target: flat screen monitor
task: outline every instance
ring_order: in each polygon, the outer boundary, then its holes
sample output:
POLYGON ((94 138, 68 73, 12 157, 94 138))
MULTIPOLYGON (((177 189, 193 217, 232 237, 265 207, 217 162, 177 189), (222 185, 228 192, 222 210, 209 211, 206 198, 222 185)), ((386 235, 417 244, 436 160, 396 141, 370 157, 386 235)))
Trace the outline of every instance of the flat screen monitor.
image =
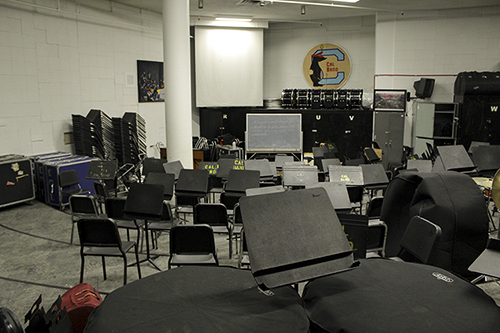
POLYGON ((406 112, 406 97, 407 91, 403 89, 375 89, 374 92, 374 98, 373 107, 374 111, 395 111, 406 112))

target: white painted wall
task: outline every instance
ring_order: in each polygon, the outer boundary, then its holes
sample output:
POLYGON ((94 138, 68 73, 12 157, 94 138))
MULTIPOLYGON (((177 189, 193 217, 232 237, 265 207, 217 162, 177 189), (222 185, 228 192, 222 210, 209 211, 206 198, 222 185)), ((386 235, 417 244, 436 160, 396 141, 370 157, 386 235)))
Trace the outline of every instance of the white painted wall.
MULTIPOLYGON (((71 132, 71 114, 86 115, 90 109, 100 109, 112 117, 118 117, 129 111, 140 113, 147 122, 148 156, 160 156, 152 145, 165 141, 164 103, 138 103, 136 85, 136 60, 163 61, 162 21, 158 14, 117 5, 106 1, 90 0, 85 2, 90 8, 65 0, 46 0, 42 3, 54 10, 15 4, 6 0, 0 0, 0 155, 13 153, 29 155, 53 151, 71 151, 72 146, 64 143, 64 132, 71 132), (57 2, 61 6, 57 12, 57 2)), ((344 88, 363 88, 365 97, 371 95, 375 74, 456 74, 462 71, 500 71, 500 5, 482 10, 407 14, 403 17, 389 16, 345 18, 324 21, 322 26, 305 24, 272 24, 264 33, 264 99, 279 99, 282 89, 291 87, 309 88, 301 73, 304 55, 315 45, 326 42, 338 44, 347 50, 352 60, 352 75, 344 88)), ((419 77, 385 77, 376 78, 376 88, 405 88, 413 93, 412 83, 419 77)), ((432 101, 452 101, 454 77, 438 77, 432 101)), ((196 109, 193 114, 193 135, 199 135, 199 116, 196 109)), ((407 123, 411 124, 411 111, 407 123)))
POLYGON ((304 78, 302 70, 304 58, 311 48, 322 43, 331 43, 341 46, 348 54, 351 60, 351 77, 342 88, 347 89, 362 89, 370 94, 373 84, 372 84, 375 65, 375 20, 374 16, 364 17, 347 18, 324 20, 321 25, 290 23, 280 23, 270 24, 269 29, 265 30, 264 34, 264 99, 279 99, 284 88, 311 88, 304 78))
MULTIPOLYGON (((407 13, 403 16, 394 14, 388 15, 378 15, 376 25, 376 60, 375 75, 390 74, 382 76, 377 76, 375 82, 375 88, 389 88, 406 89, 414 96, 413 83, 422 77, 430 77, 436 80, 433 94, 429 101, 438 102, 453 102, 454 75, 464 71, 500 71, 500 5, 483 9, 407 13)), ((407 106, 407 113, 405 129, 405 145, 411 145, 411 130, 413 115, 413 100, 407 106)))
MULTIPOLYGON (((53 151, 63 151, 74 152, 72 146, 64 143, 64 133, 72 130, 71 114, 80 114, 86 116, 90 109, 102 109, 109 117, 120 117, 126 112, 137 112, 146 119, 148 146, 165 141, 164 103, 137 103, 137 60, 163 61, 161 15, 120 6, 104 1, 88 2, 96 8, 78 6, 62 0, 60 10, 56 11, 57 1, 44 1, 45 5, 55 9, 51 10, 39 7, 18 6, 1 1, 0 8, 0 155, 12 153, 28 155, 53 151)), ((148 148, 148 156, 160 156, 155 148, 148 148)))

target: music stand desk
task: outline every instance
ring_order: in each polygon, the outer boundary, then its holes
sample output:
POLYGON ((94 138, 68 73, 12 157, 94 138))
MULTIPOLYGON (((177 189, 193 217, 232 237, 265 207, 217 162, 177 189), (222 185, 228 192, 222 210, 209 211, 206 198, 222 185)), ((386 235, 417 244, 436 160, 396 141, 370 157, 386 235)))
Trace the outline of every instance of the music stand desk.
MULTIPOLYGON (((148 221, 158 221, 162 219, 164 189, 162 185, 144 184, 137 183, 132 185, 125 206, 124 213, 127 218, 134 219, 140 219, 145 221, 144 225, 146 244, 146 258, 139 261, 139 263, 148 262, 161 272, 160 266, 159 268, 154 261, 158 256, 152 259, 149 247, 149 234, 148 221)), ((128 265, 131 266, 137 264, 135 263, 128 265)))

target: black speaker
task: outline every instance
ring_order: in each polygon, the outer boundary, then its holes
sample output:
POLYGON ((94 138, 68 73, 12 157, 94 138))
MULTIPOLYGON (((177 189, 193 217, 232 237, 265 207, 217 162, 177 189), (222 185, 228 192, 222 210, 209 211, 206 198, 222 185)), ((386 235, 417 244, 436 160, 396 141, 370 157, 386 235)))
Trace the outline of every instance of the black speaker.
POLYGON ((500 72, 460 72, 457 76, 454 87, 454 94, 463 96, 464 95, 498 95, 500 91, 500 72))

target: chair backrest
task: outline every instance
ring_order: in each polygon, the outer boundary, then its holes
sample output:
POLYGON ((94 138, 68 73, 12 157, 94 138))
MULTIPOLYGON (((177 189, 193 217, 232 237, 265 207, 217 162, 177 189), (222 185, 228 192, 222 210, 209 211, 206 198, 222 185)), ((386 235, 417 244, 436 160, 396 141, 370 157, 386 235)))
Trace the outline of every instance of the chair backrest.
POLYGON ((86 195, 72 195, 69 199, 70 206, 72 214, 76 215, 77 214, 85 214, 98 215, 98 210, 95 201, 94 197, 86 195))
POLYGON ((58 176, 59 178, 59 184, 61 187, 65 187, 75 185, 79 185, 79 180, 77 172, 74 170, 69 170, 61 172, 60 172, 58 176))
POLYGON ((107 185, 103 182, 95 181, 93 183, 94 189, 96 196, 98 196, 104 199, 108 197, 107 185))
POLYGON ((197 224, 193 225, 178 225, 173 227, 170 231, 170 254, 203 253, 211 253, 216 254, 214 236, 212 228, 208 225, 204 224, 197 224))
POLYGON ((410 221, 403 236, 400 241, 399 245, 402 249, 398 257, 408 260, 404 253, 408 253, 423 263, 431 264, 435 253, 436 248, 442 234, 441 227, 419 216, 414 216, 410 221))
POLYGON ((163 185, 164 189, 164 199, 169 200, 172 198, 174 193, 175 175, 171 173, 167 173, 163 172, 162 173, 154 172, 149 172, 145 179, 145 184, 152 184, 163 185))
POLYGON ((142 175, 147 176, 151 172, 164 173, 165 171, 163 165, 168 161, 164 159, 150 158, 148 157, 143 160, 142 175))
POLYGON ((207 224, 211 226, 223 226, 228 227, 228 222, 227 209, 225 205, 221 203, 198 203, 194 208, 194 224, 207 224))
POLYGON ((121 248, 121 239, 117 227, 113 221, 109 219, 91 218, 93 219, 82 219, 77 222, 78 229, 80 240, 81 247, 117 247, 121 248))
POLYGON ((110 198, 106 198, 105 203, 106 214, 108 218, 117 219, 127 219, 125 215, 124 211, 126 200, 125 198, 121 198, 109 197, 110 198))
POLYGON ((238 203, 234 206, 233 211, 233 223, 236 224, 242 225, 243 223, 242 218, 241 211, 239 203, 238 203))
POLYGON ((127 216, 134 217, 152 219, 157 219, 161 218, 163 210, 163 199, 164 189, 162 185, 138 183, 133 183, 130 187, 125 204, 124 211, 127 216))
POLYGON ((380 217, 381 209, 383 201, 383 196, 376 196, 378 197, 373 197, 367 205, 367 211, 366 215, 368 215, 368 217, 373 218, 380 217))
POLYGON ((363 198, 363 187, 361 186, 347 186, 347 189, 350 201, 354 203, 358 202, 362 202, 363 198))

